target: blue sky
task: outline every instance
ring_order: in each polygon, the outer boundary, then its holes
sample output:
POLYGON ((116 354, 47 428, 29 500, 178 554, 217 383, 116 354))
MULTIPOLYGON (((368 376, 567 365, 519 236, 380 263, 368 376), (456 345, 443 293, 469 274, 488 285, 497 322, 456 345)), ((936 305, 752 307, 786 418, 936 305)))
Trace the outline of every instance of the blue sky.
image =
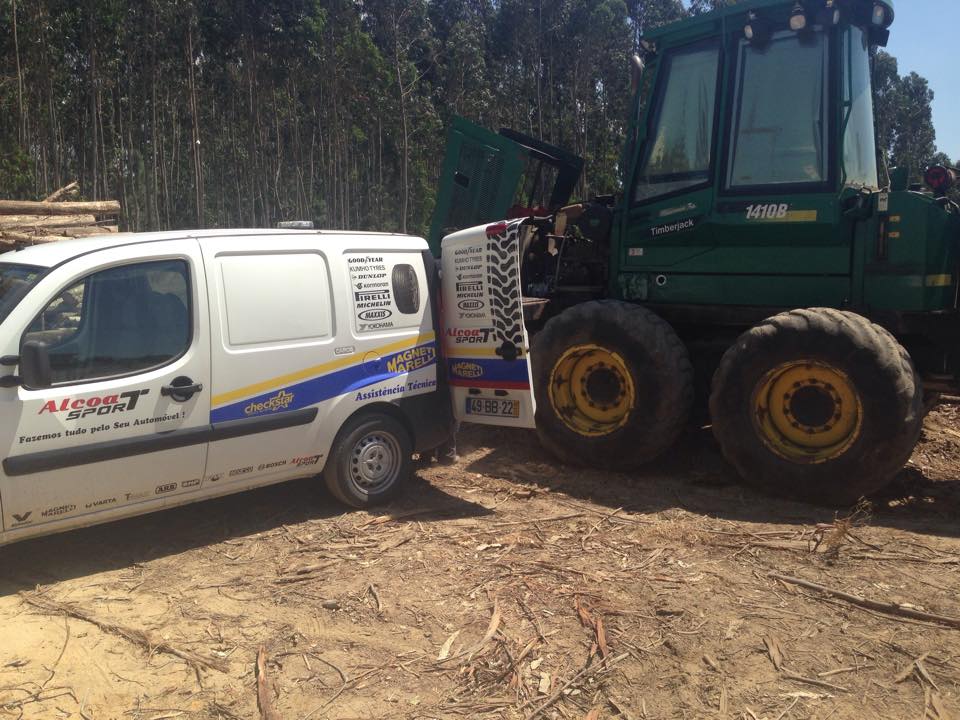
POLYGON ((960 0, 895 0, 896 18, 891 30, 891 39, 887 51, 897 57, 901 75, 914 71, 927 79, 935 93, 933 107, 938 149, 946 153, 956 162, 960 162, 960 81, 956 73, 956 60, 957 45, 960 41, 960 0))

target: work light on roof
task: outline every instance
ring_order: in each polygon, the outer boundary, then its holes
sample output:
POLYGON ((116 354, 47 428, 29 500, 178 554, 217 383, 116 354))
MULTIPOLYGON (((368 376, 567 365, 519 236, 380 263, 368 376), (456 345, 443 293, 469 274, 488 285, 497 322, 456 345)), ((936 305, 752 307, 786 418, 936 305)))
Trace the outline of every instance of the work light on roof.
POLYGON ((880 4, 874 4, 871 20, 872 24, 876 27, 883 27, 886 23, 886 8, 880 4))
POLYGON ((801 3, 797 2, 794 6, 791 14, 789 23, 792 31, 799 32, 804 30, 808 27, 809 21, 805 9, 801 3))
POLYGON ((748 14, 748 20, 744 28, 744 36, 750 43, 756 46, 763 46, 767 45, 772 37, 773 31, 772 25, 770 21, 751 11, 748 14))

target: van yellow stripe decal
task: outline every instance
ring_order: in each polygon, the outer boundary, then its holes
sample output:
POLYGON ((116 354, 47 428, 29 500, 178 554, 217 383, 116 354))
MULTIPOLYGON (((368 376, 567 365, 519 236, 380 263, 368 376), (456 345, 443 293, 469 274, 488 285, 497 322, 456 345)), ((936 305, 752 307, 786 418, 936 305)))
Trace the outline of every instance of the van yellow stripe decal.
POLYGON ((286 386, 296 382, 363 362, 363 357, 371 353, 383 355, 417 346, 417 345, 435 340, 435 333, 431 332, 371 349, 360 354, 335 360, 257 383, 215 396, 211 400, 213 406, 218 406, 250 396, 259 394, 281 386, 286 386))

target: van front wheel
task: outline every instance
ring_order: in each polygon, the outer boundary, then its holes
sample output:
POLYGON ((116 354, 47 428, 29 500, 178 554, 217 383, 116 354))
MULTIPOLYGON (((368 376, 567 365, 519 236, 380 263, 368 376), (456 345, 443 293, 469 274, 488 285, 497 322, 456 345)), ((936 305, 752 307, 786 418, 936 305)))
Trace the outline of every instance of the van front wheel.
POLYGON ((375 414, 356 418, 343 427, 331 450, 331 454, 324 471, 324 478, 329 490, 337 499, 355 508, 364 508, 387 502, 398 495, 411 472, 412 456, 411 442, 405 428, 390 416, 375 414))

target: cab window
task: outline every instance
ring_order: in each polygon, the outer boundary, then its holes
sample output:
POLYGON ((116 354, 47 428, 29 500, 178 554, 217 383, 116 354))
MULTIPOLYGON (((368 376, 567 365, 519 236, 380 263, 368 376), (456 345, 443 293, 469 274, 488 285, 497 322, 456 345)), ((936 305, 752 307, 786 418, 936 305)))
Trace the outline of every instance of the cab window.
POLYGON ((728 165, 727 188, 740 190, 758 187, 822 184, 828 180, 827 113, 828 42, 823 32, 802 38, 793 32, 775 35, 767 47, 757 48, 743 40, 740 48, 733 122, 728 165))
POLYGON ((661 62, 655 115, 650 126, 633 194, 635 204, 709 182, 712 157, 719 63, 719 48, 717 42, 709 41, 668 53, 661 62))
POLYGON ((190 345, 189 278, 187 263, 180 259, 119 266, 99 271, 62 290, 36 317, 22 337, 22 342, 33 340, 44 342, 48 347, 54 384, 96 380, 125 375, 167 364, 184 353, 190 345))
POLYGON ((844 111, 845 115, 843 160, 844 182, 845 186, 875 188, 879 187, 877 159, 868 39, 866 33, 860 28, 850 27, 843 36, 843 63, 844 111))

